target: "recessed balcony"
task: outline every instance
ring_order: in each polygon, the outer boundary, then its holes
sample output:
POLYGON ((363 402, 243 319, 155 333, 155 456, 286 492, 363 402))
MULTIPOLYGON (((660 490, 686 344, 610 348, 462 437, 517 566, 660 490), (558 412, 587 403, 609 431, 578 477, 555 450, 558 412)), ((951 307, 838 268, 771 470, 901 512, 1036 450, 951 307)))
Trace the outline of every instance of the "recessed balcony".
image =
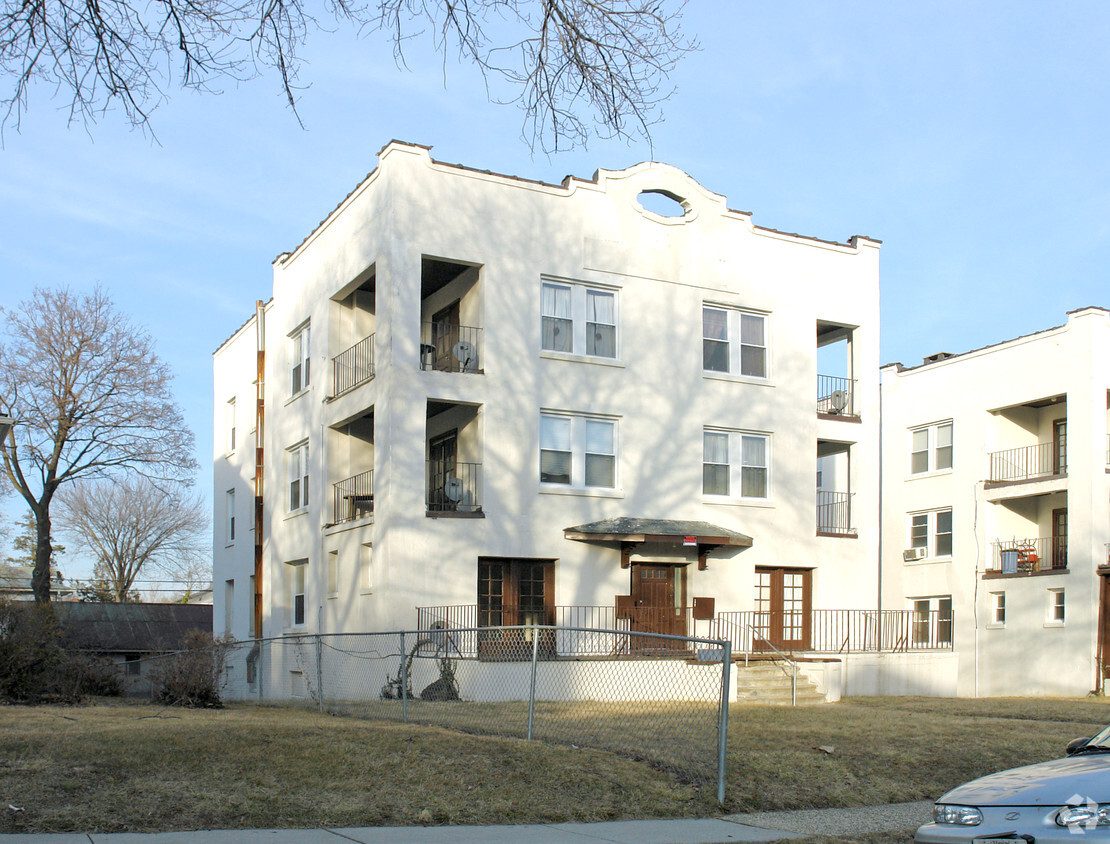
POLYGON ((480 351, 481 329, 476 327, 459 325, 448 322, 424 323, 422 327, 420 364, 421 370, 432 371, 467 373, 480 373, 480 351))
POLYGON ((817 536, 856 536, 857 532, 852 519, 852 503, 853 493, 818 490, 817 495, 816 518, 817 536))
POLYGON ((337 397, 374 378, 374 335, 371 334, 337 355, 332 360, 333 378, 332 397, 337 397))
POLYGON ((1012 483, 1040 479, 1046 479, 1065 475, 1067 470, 1066 455, 1063 449, 1058 443, 1044 442, 1028 446, 993 452, 989 453, 989 483, 1012 483))
POLYGON ((843 377, 818 375, 817 404, 817 413, 824 417, 858 420, 860 415, 856 399, 856 380, 843 377))
POLYGON ((359 520, 373 515, 374 509, 373 482, 373 471, 367 471, 333 484, 333 512, 332 524, 339 524, 359 520))
POLYGON ((1067 570, 1068 564, 1067 536, 1057 536, 1055 537, 1037 537, 1020 539, 998 540, 993 543, 991 564, 988 573, 1003 575, 1027 575, 1067 570))

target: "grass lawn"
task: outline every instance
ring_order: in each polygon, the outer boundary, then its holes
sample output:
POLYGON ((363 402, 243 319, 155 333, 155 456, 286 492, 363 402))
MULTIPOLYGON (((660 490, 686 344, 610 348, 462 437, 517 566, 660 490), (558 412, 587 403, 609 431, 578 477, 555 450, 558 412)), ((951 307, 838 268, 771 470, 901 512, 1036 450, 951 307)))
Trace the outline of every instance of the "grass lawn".
MULTIPOLYGON (((22 815, 0 814, 0 832, 97 831, 162 831, 184 829, 553 822, 719 814, 713 787, 698 792, 645 763, 600 750, 472 735, 433 727, 331 716, 296 709, 235 706, 222 710, 170 710, 128 703, 106 703, 87 707, 0 707, 0 804, 23 807, 22 815)), ((1110 704, 1099 700, 945 700, 914 698, 866 698, 823 707, 786 708, 734 705, 730 719, 726 811, 864 805, 932 798, 963 781, 991 771, 1060 756, 1068 739, 1090 734, 1110 720, 1110 704)), ((624 705, 619 720, 629 724, 636 716, 624 705)))

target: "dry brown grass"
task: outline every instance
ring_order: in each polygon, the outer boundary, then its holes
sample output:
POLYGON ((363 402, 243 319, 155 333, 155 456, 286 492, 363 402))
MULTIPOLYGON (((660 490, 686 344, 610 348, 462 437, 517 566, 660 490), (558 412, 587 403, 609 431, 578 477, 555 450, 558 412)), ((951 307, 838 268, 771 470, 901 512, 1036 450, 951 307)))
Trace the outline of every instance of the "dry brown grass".
MULTIPOLYGON (((1 815, 0 831, 150 831, 183 829, 398 825, 424 822, 464 824, 578 821, 704 815, 719 811, 711 794, 699 794, 649 765, 606 751, 466 734, 434 727, 329 716, 303 710, 238 706, 223 710, 168 710, 138 705, 113 704, 88 707, 0 707, 0 803, 25 807, 23 825, 1 815)), ((1110 719, 1110 705, 1100 700, 947 700, 898 698, 853 700, 832 706, 794 709, 735 704, 730 716, 728 812, 877 804, 933 798, 961 782, 994 770, 1060 756, 1069 739, 1089 734, 1110 719), (831 755, 813 748, 832 745, 831 755)), ((641 714, 625 703, 615 721, 608 705, 552 706, 544 712, 570 726, 593 723, 598 744, 617 742, 610 730, 629 729, 662 744, 658 708, 641 714)), ((906 839, 893 832, 875 843, 906 839)), ((660 755, 644 746, 643 758, 660 755)))

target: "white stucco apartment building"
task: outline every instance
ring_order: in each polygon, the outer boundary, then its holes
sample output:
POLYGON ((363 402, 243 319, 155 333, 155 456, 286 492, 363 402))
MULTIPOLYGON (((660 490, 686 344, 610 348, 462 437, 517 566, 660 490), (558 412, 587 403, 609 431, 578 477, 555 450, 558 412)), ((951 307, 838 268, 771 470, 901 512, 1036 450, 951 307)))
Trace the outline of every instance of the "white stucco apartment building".
POLYGON ((214 354, 216 630, 237 636, 400 629, 440 619, 479 626, 541 622, 603 627, 619 617, 650 631, 705 634, 711 616, 760 610, 761 633, 777 645, 805 651, 819 634, 811 610, 878 607, 878 325, 879 243, 863 236, 837 243, 762 228, 676 168, 651 163, 551 185, 437 162, 425 147, 393 142, 380 151, 378 166, 303 242, 274 262, 273 296, 214 354), (263 486, 255 525, 256 467, 263 486))
POLYGON ((917 639, 953 640, 960 667, 952 693, 963 696, 1080 694, 1102 687, 1110 654, 1107 641, 1107 543, 1110 539, 1110 487, 1107 409, 1110 404, 1110 312, 1092 307, 1070 312, 1064 325, 959 355, 936 354, 917 367, 886 366, 882 376, 883 450, 883 607, 915 609, 922 614, 912 633, 917 639))

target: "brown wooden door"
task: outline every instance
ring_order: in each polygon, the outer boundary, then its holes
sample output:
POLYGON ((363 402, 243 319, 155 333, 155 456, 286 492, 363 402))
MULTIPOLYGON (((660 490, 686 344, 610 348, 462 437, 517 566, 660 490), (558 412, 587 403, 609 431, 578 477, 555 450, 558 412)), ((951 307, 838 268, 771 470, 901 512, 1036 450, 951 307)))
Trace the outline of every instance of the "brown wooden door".
POLYGON ((450 305, 433 315, 431 329, 431 342, 434 347, 434 360, 433 369, 441 371, 455 371, 458 365, 453 355, 454 346, 459 342, 460 304, 457 300, 450 305))
POLYGON ((1052 533, 1051 564, 1053 569, 1067 569, 1068 523, 1067 508, 1053 509, 1052 518, 1052 533))
MULTIPOLYGON (((632 568, 632 630, 681 636, 687 636, 685 598, 685 566, 653 564, 634 564, 632 568)), ((664 640, 644 638, 633 640, 634 649, 685 649, 685 644, 664 640)))
POLYGON ((1053 473, 1057 475, 1065 474, 1067 470, 1066 419, 1059 419, 1054 421, 1053 426, 1053 473))
POLYGON ((1098 656, 1099 660, 1097 681, 1094 691, 1099 692, 1103 689, 1104 683, 1110 676, 1110 566, 1104 565, 1098 568, 1100 589, 1098 641, 1098 656))
POLYGON ((458 495, 456 493, 453 498, 447 483, 456 478, 457 460, 457 430, 453 430, 431 440, 429 444, 428 511, 452 511, 456 509, 458 495))
POLYGON ((812 571, 807 569, 769 568, 756 568, 756 628, 759 634, 753 643, 753 649, 770 650, 770 646, 783 651, 809 650, 811 640, 811 589, 812 571))

